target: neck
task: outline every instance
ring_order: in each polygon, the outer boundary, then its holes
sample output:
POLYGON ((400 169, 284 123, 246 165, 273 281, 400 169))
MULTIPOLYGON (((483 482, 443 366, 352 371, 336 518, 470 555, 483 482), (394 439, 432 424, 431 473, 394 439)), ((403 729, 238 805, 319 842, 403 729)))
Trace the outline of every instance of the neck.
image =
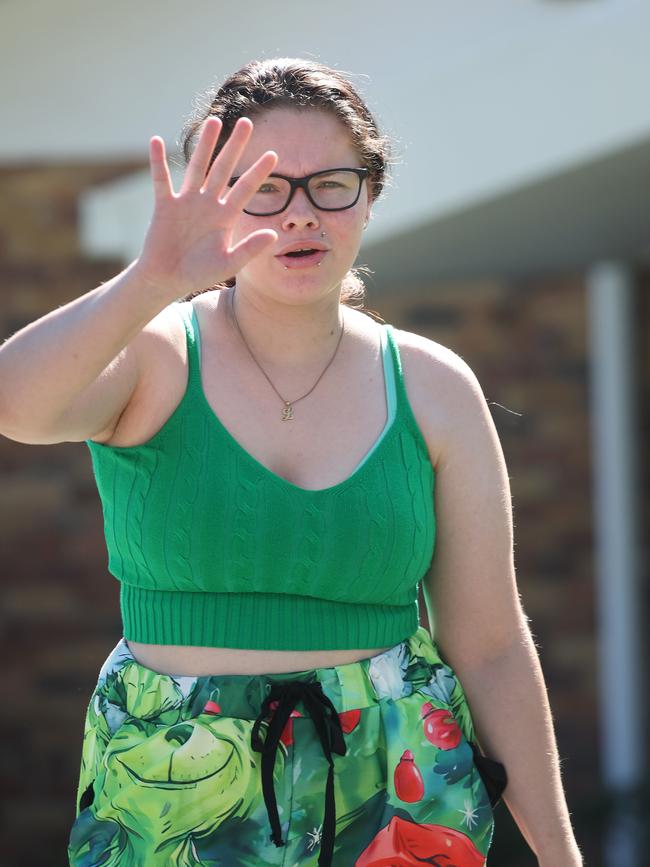
POLYGON ((247 353, 243 340, 260 364, 281 370, 297 369, 326 363, 331 357, 341 336, 344 317, 339 293, 333 293, 310 304, 290 304, 263 296, 253 291, 243 290, 239 286, 223 290, 228 325, 237 339, 242 343, 243 351, 247 353), (233 317, 233 300, 236 322, 233 317))

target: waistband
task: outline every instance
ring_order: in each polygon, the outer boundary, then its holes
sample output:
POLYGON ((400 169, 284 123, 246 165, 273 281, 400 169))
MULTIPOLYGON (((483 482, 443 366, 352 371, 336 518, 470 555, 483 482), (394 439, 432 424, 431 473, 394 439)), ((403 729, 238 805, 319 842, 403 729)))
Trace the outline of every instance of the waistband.
MULTIPOLYGON (((101 667, 95 691, 96 698, 101 698, 101 708, 111 729, 115 730, 126 716, 168 724, 195 717, 218 703, 221 715, 250 720, 256 719, 264 701, 274 685, 295 681, 318 682, 338 713, 369 707, 384 699, 396 700, 426 686, 431 680, 433 666, 447 667, 427 629, 420 625, 412 635, 385 651, 357 662, 285 673, 262 674, 170 675, 157 672, 136 661, 124 636, 120 639, 101 667)), ((306 709, 300 702, 297 707, 303 714, 306 709)))

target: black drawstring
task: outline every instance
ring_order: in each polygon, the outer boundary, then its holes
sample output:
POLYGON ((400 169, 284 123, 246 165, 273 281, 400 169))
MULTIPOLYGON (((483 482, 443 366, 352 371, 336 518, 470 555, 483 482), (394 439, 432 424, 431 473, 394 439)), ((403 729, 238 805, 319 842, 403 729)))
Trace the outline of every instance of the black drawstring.
POLYGON ((275 683, 262 705, 260 713, 254 724, 251 738, 252 748, 262 754, 262 784, 264 798, 272 830, 270 838, 278 848, 286 844, 281 838, 281 831, 273 783, 273 773, 278 743, 291 713, 301 697, 320 738, 324 753, 330 766, 328 774, 325 797, 325 811, 321 846, 318 864, 322 867, 329 867, 332 862, 336 824, 332 750, 340 755, 346 755, 346 746, 338 713, 329 698, 324 694, 320 682, 296 681, 275 683), (262 720, 268 715, 270 703, 275 700, 280 700, 269 724, 265 742, 260 741, 259 730, 262 720))

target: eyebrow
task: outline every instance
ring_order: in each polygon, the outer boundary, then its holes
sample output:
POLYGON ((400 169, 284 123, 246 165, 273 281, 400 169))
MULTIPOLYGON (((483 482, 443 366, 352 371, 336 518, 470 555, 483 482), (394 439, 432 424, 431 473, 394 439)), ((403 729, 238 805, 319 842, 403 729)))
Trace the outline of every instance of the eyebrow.
MULTIPOLYGON (((324 168, 315 170, 304 175, 291 175, 284 171, 278 171, 276 166, 273 172, 271 172, 269 176, 280 176, 294 179, 308 177, 311 175, 321 172, 329 172, 344 169, 350 169, 363 168, 363 166, 352 166, 348 165, 344 166, 338 165, 335 165, 324 168)), ((233 177, 239 177, 242 175, 233 175, 233 177)))

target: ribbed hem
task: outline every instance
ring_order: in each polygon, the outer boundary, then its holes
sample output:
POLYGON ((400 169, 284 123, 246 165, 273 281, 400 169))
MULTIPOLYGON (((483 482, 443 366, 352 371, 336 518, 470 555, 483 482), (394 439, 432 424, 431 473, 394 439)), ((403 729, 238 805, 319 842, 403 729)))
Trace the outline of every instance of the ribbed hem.
POLYGON ((261 649, 298 650, 367 649, 392 646, 413 634, 420 623, 417 602, 407 606, 358 605, 295 595, 256 593, 245 594, 169 591, 143 589, 121 582, 120 603, 125 638, 145 643, 261 649))

